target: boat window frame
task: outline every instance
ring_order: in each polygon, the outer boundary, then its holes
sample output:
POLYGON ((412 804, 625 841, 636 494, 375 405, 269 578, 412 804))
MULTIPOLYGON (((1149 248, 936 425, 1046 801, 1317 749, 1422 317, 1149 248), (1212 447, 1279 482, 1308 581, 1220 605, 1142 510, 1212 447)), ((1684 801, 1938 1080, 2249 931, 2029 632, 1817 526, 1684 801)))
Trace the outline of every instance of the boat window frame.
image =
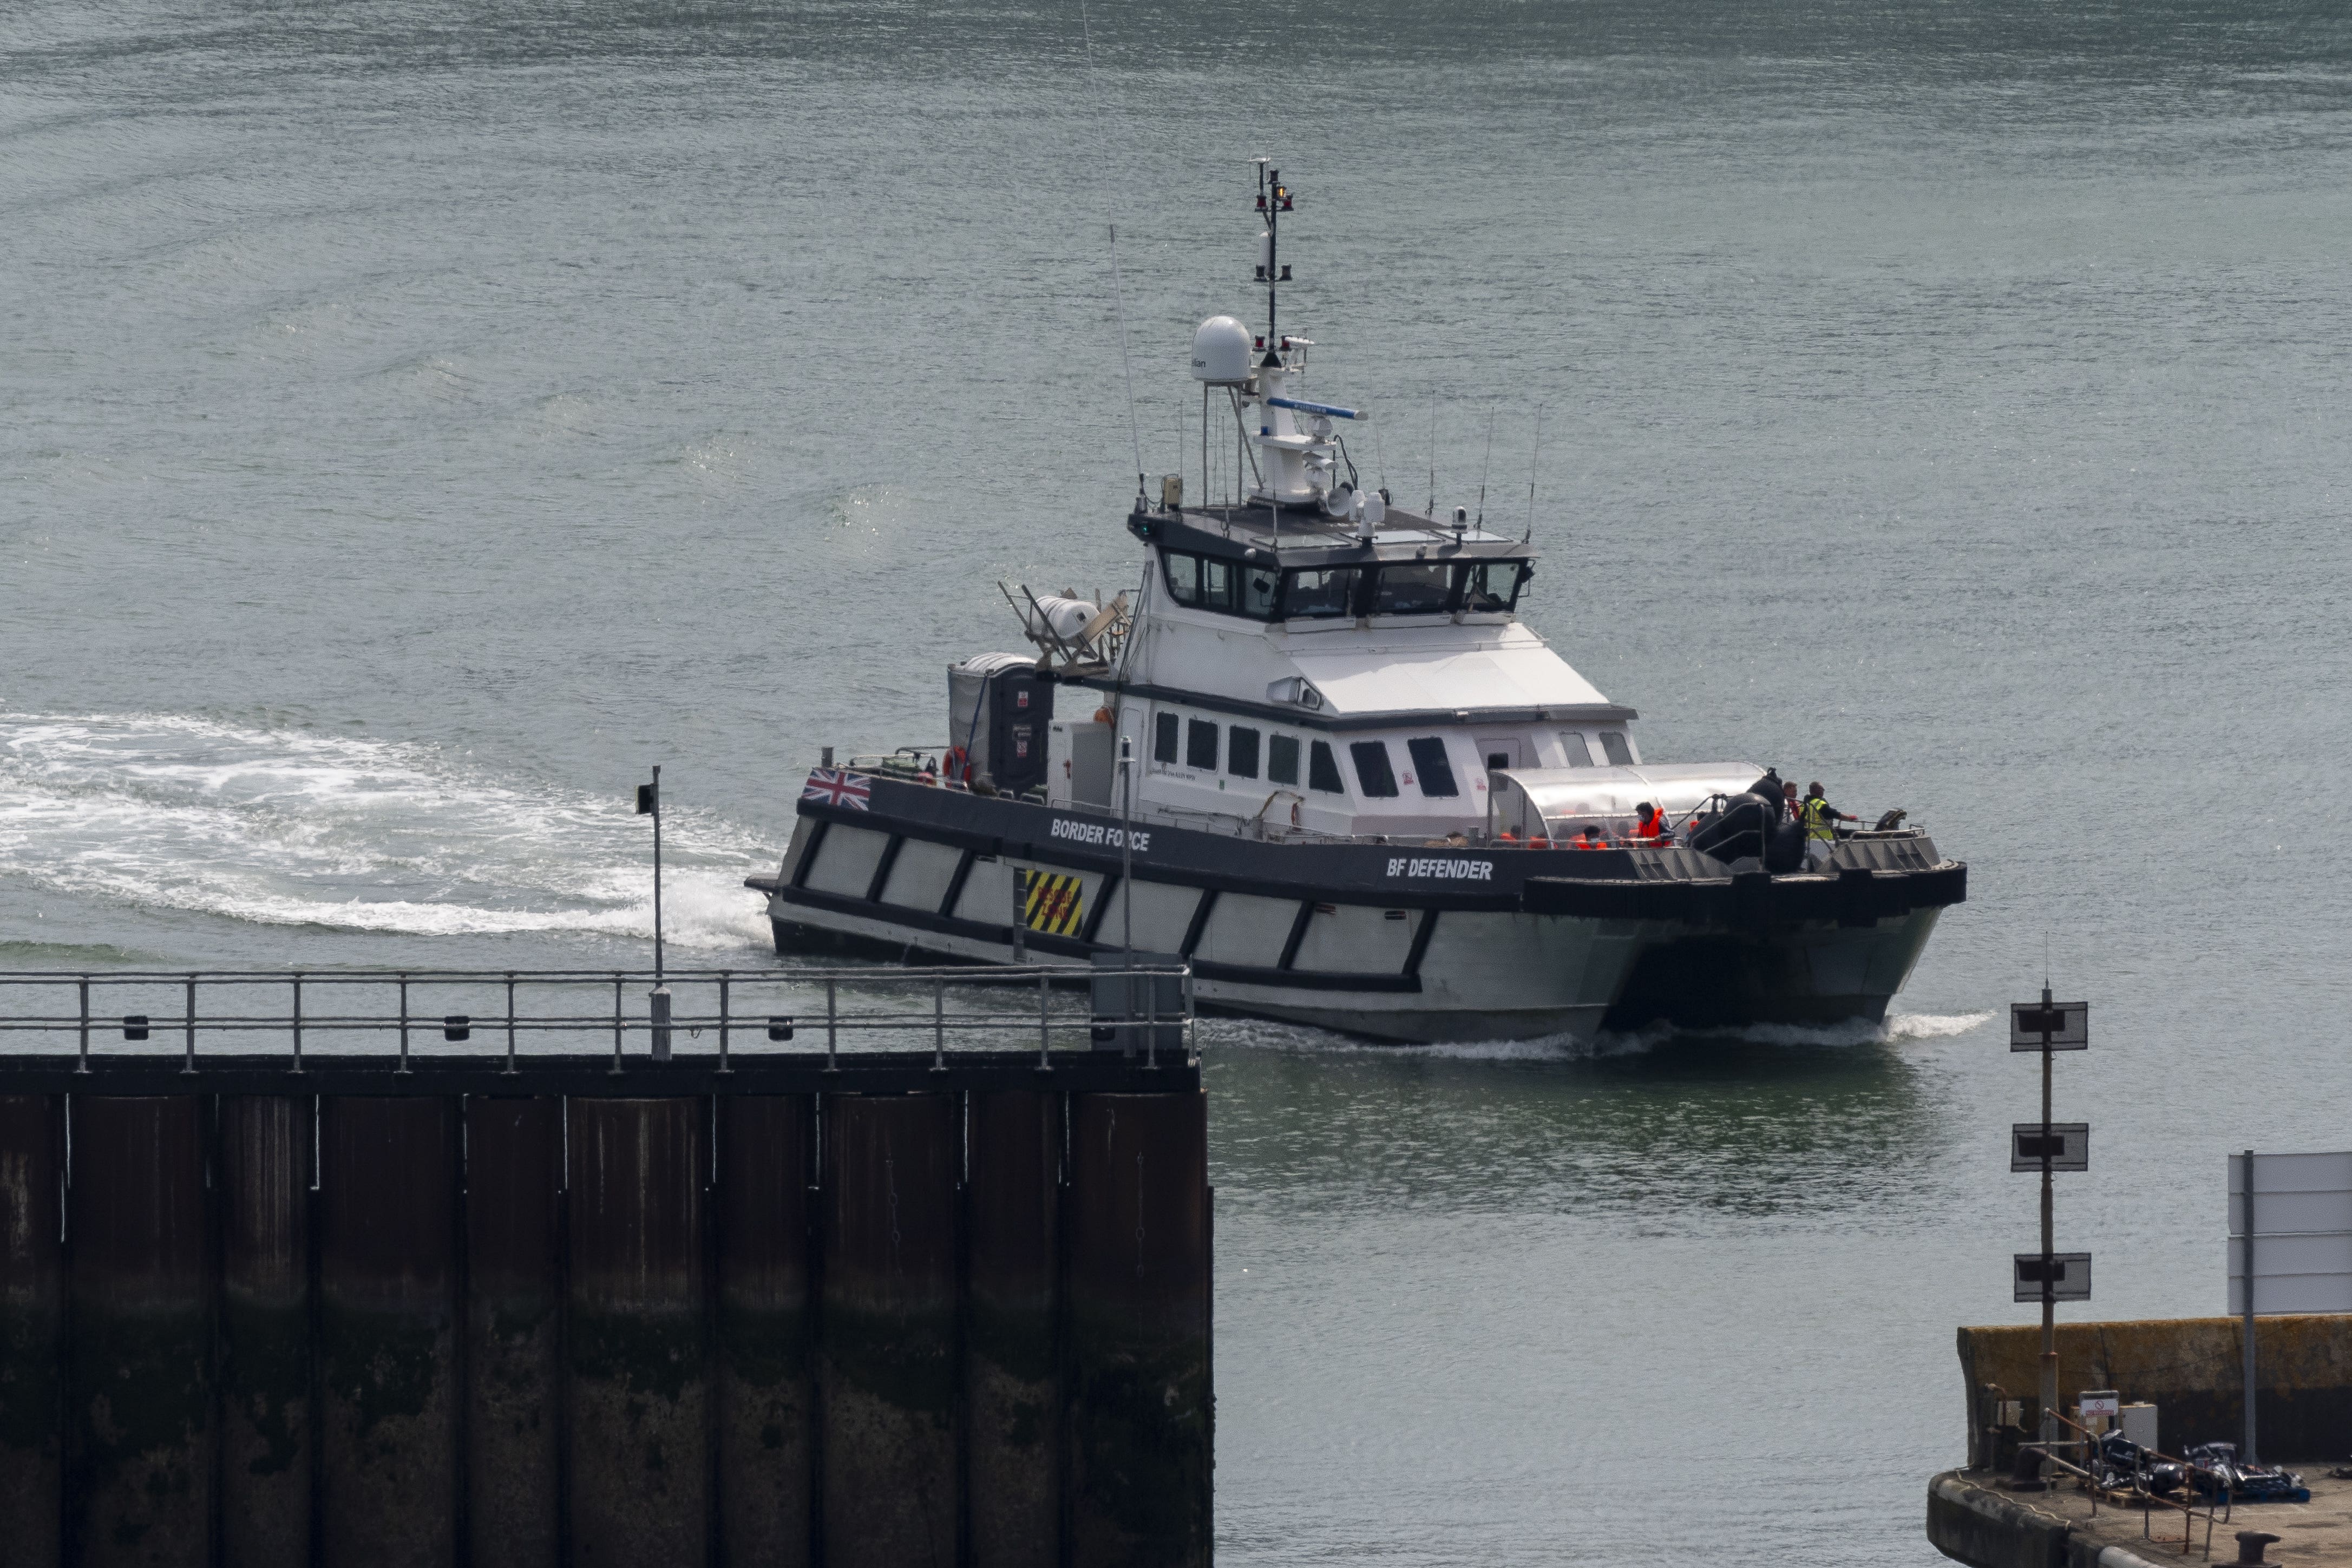
POLYGON ((1452 767, 1446 742, 1443 736, 1410 737, 1405 743, 1412 761, 1413 779, 1424 797, 1434 799, 1458 798, 1461 792, 1452 767), (1433 787, 1433 772, 1443 782, 1443 789, 1433 787))
POLYGON ((1225 772, 1234 777, 1253 779, 1258 779, 1263 732, 1255 727, 1234 724, 1226 726, 1225 745, 1225 772), (1246 736, 1247 767, 1243 766, 1244 739, 1246 736))
POLYGON ((1310 740, 1308 786, 1311 790, 1346 796, 1347 786, 1337 763, 1335 754, 1328 742, 1319 738, 1310 740))
POLYGON ((1569 768, 1591 768, 1594 766, 1590 746, 1583 733, 1578 730, 1568 729, 1559 732, 1563 752, 1564 765, 1569 768))
POLYGON ((1160 708, 1154 714, 1154 740, 1153 756, 1155 763, 1174 766, 1179 756, 1181 723, 1179 713, 1168 708, 1160 708))
POLYGON ((1223 555, 1162 548, 1157 551, 1171 600, 1179 606, 1258 622, 1279 620, 1284 577, 1279 566, 1223 555), (1273 593, 1259 609, 1247 608, 1246 574, 1270 573, 1273 583, 1273 593), (1190 565, 1191 597, 1180 584, 1176 563, 1181 561, 1190 565))
POLYGON ((1296 788, 1299 783, 1300 747, 1298 737, 1279 732, 1270 732, 1266 737, 1265 777, 1268 782, 1296 788), (1286 758, 1286 769, 1276 771, 1282 764, 1276 759, 1286 758))
POLYGON ((1221 742, 1221 727, 1215 721, 1187 716, 1185 730, 1184 766, 1189 770, 1216 773, 1221 742), (1207 761, 1201 760, 1205 750, 1207 761))
POLYGON ((1517 604, 1533 574, 1532 561, 1525 558, 1507 557, 1465 562, 1459 566, 1454 596, 1455 608, 1462 613, 1514 615, 1517 604), (1508 599, 1499 606, 1474 607, 1469 602, 1469 582, 1473 572, 1488 571, 1502 565, 1517 568, 1508 599))
POLYGON ((1401 798, 1401 788, 1384 739, 1372 738, 1349 742, 1348 747, 1356 774, 1358 789, 1366 800, 1401 798), (1368 773, 1367 761, 1376 763, 1376 768, 1368 773))
POLYGON ((1348 619, 1355 617, 1368 569, 1356 565, 1286 568, 1282 572, 1277 607, 1280 618, 1310 620, 1348 619), (1342 576, 1347 580, 1336 608, 1307 610, 1295 607, 1296 579, 1308 573, 1342 576))
POLYGON ((1360 591, 1363 616, 1410 616, 1450 614, 1459 601, 1462 573, 1455 566, 1446 562, 1415 559, 1379 563, 1369 574, 1369 585, 1360 591), (1403 609, 1381 607, 1381 585, 1393 574, 1407 573, 1441 573, 1444 586, 1443 601, 1437 607, 1403 609))
POLYGON ((1638 765, 1630 737, 1622 727, 1601 728, 1597 733, 1610 767, 1633 767, 1638 765))

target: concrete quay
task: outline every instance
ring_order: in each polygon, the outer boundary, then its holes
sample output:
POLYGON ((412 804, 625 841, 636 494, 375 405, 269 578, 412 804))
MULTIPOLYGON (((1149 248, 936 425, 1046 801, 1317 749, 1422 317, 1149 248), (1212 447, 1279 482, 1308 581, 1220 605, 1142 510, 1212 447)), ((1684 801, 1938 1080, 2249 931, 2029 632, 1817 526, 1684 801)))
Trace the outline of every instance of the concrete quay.
POLYGON ((1928 1541, 1948 1557, 1978 1568, 2158 1568, 2184 1562, 2230 1563, 2239 1557, 2238 1531, 2259 1531, 2278 1536, 2262 1560, 2289 1568, 2352 1564, 2352 1481, 2328 1479, 2325 1470, 2336 1460, 2287 1464, 2303 1474, 2313 1493, 2310 1503, 2240 1504, 2212 1528, 2210 1559, 2201 1518, 2184 1554, 2181 1514, 2163 1508, 2147 1518, 2140 1510, 2101 1503, 2094 1515, 2090 1495, 2063 1480, 2045 1492, 2012 1493, 2004 1489, 2005 1477, 1985 1470, 1953 1470, 1935 1477, 1927 1490, 1928 1541))

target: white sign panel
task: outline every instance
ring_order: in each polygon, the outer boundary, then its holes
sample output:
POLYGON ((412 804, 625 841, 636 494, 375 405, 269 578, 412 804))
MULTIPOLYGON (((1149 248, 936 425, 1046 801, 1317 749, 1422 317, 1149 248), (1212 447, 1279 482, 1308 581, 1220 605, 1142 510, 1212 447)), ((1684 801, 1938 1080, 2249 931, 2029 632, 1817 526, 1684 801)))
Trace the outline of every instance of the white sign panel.
MULTIPOLYGON (((2253 1309, 2256 1313, 2352 1312, 2352 1152, 2326 1154, 2257 1154, 2253 1155, 2253 1309)), ((2234 1316, 2246 1311, 2246 1160, 2242 1155, 2229 1157, 2228 1312, 2234 1316)))

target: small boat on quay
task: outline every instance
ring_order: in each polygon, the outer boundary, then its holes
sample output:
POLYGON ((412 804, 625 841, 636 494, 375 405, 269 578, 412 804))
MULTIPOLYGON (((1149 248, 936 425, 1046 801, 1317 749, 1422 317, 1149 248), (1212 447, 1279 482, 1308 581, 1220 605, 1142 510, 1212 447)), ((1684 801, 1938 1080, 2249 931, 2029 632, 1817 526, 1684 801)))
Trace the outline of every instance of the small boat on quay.
POLYGON ((1965 900, 1967 871, 1895 810, 1867 829, 1790 821, 1776 775, 1751 762, 1656 763, 1642 757, 1633 709, 1604 697, 1518 618, 1538 568, 1532 544, 1457 507, 1415 514, 1360 479, 1344 434, 1365 413, 1302 395, 1308 340, 1279 331, 1279 227, 1296 200, 1277 172, 1259 162, 1256 204, 1266 329, 1213 316, 1194 334, 1191 375, 1203 388, 1202 501, 1188 504, 1181 475, 1139 492, 1124 524, 1143 555, 1139 590, 1108 599, 1007 590, 1029 650, 970 656, 948 669, 946 741, 835 761, 830 747, 803 785, 794 832, 775 876, 760 877, 780 955, 849 950, 900 960, 1098 964, 1129 954, 1189 960, 1200 1006, 1406 1042, 1571 1036, 1664 1022, 1692 1027, 1880 1019, 1917 961, 1943 908, 1965 900), (1233 416, 1233 485, 1225 499, 1208 501, 1210 408, 1233 416))

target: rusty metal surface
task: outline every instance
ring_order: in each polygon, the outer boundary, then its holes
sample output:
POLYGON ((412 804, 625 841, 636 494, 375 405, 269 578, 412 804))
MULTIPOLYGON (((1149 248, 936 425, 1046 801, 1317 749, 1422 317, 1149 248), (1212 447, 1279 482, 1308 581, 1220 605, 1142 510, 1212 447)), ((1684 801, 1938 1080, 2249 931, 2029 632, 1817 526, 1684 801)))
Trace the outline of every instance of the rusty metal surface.
POLYGON ((1060 1399, 1056 1372, 1057 1231, 1065 1097, 1040 1090, 973 1092, 968 1108, 967 1282, 964 1379, 971 1563, 976 1568, 1055 1568, 1059 1562, 1060 1520, 1059 1461, 1060 1399))
POLYGON ((814 1177, 815 1109, 810 1095, 727 1099, 719 1103, 717 1374, 719 1527, 727 1563, 793 1568, 810 1561, 814 1499, 814 1391, 810 1356, 814 1310, 809 1263, 810 1188, 814 1177))
POLYGON ((306 1098, 232 1096, 218 1102, 219 1212, 221 1263, 219 1311, 221 1443, 220 1521, 223 1561, 247 1568, 300 1568, 310 1563, 312 1495, 309 1209, 314 1103, 306 1098))
POLYGON ((436 1568, 454 1560, 457 1533, 456 1317, 457 1272, 458 1102, 446 1097, 328 1099, 321 1110, 319 1260, 321 1413, 320 1537, 327 1563, 364 1563, 387 1568, 436 1568))
POLYGON ((703 1307, 708 1102, 698 1099, 573 1101, 569 1107, 571 1439, 568 1504, 573 1562, 580 1568, 705 1568, 710 1508, 703 1307))
POLYGON ((213 1427, 204 1103, 195 1097, 106 1098, 77 1097, 71 1107, 71 1177, 68 1199, 68 1290, 67 1562, 93 1567, 200 1568, 210 1553, 213 1427))
POLYGON ((63 1102, 53 1096, 0 1097, 0 1525, 12 1555, 35 1564, 58 1562, 62 1544, 62 1385, 59 1378, 65 1264, 62 1246, 63 1102))
POLYGON ((1074 1567, 1207 1564, 1211 1547, 1208 1200, 1204 1099, 1190 1094, 1083 1094, 1072 1100, 1070 1196, 1065 1270, 1070 1547, 1074 1567))
POLYGON ((828 1568, 949 1568, 959 1553, 956 1217, 961 1165, 960 1103, 953 1094, 830 1096, 824 1107, 821 1344, 824 1545, 828 1568))
POLYGON ((560 1545, 562 1378, 561 1360, 562 1102, 552 1097, 476 1098, 467 1102, 466 1239, 468 1293, 465 1323, 467 1388, 465 1412, 467 1525, 472 1563, 505 1568, 556 1568, 560 1545))

